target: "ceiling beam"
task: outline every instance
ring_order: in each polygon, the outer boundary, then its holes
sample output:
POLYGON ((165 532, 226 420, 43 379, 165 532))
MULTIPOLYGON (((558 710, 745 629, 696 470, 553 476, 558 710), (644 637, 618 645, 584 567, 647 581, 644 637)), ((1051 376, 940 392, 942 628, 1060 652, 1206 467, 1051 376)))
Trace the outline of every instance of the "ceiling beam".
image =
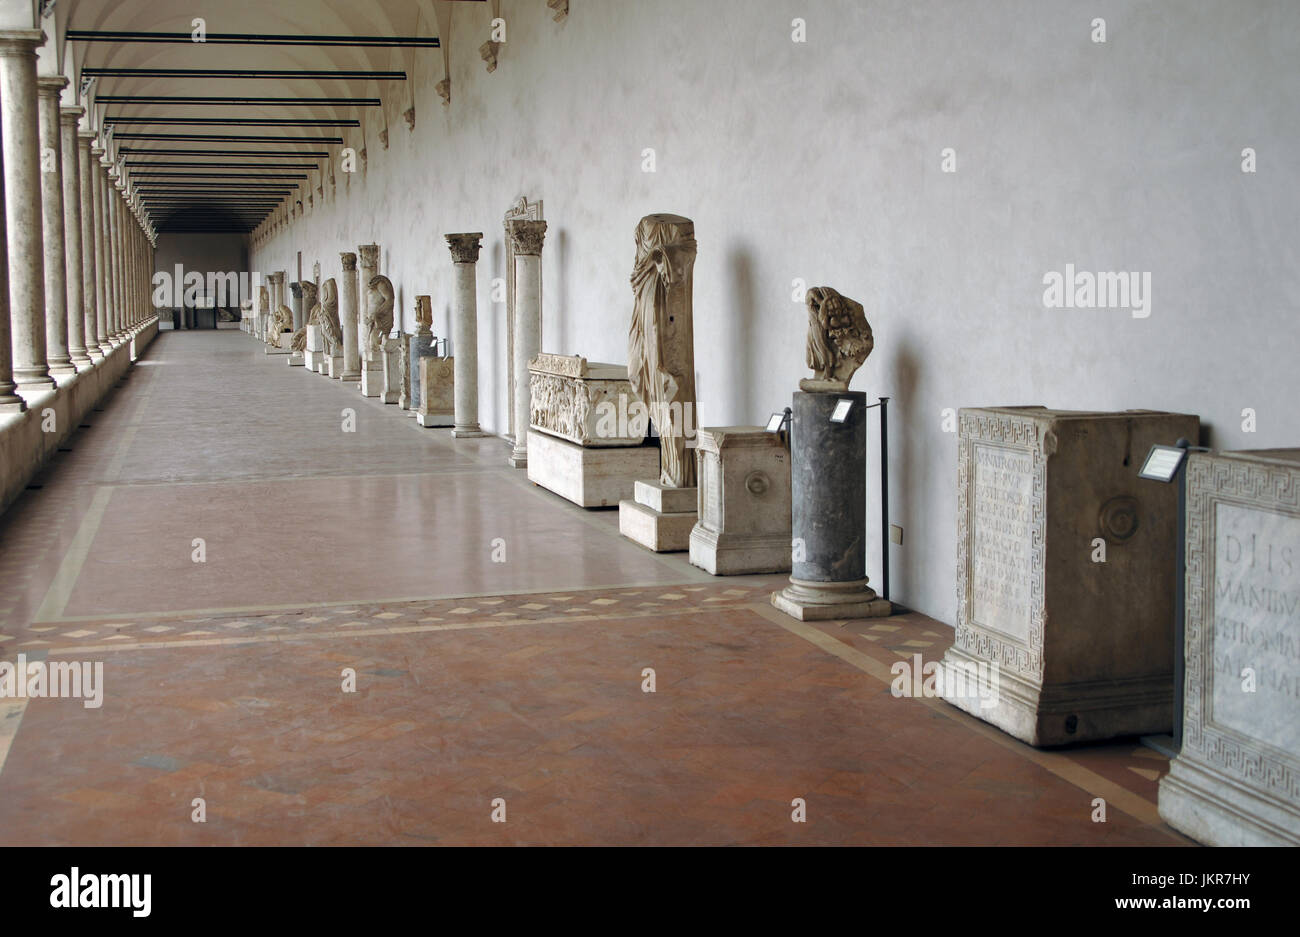
POLYGON ((106 115, 102 121, 107 124, 218 126, 315 127, 320 128, 331 127, 355 128, 360 126, 359 120, 346 118, 328 119, 260 118, 231 117, 215 118, 150 117, 135 117, 127 115, 106 115))
POLYGON ((262 79, 338 79, 391 80, 404 81, 408 78, 404 71, 354 70, 318 70, 296 69, 284 70, 264 69, 144 68, 118 67, 86 67, 81 70, 84 77, 144 77, 262 79))
POLYGON ((241 96, 219 97, 114 94, 110 95, 97 95, 95 99, 99 103, 132 104, 167 104, 181 106, 220 106, 321 107, 332 106, 355 107, 380 107, 382 102, 380 98, 342 97, 290 98, 284 97, 249 97, 241 96))
POLYGON ((240 169, 310 170, 319 172, 319 167, 313 164, 257 163, 234 163, 175 161, 150 161, 127 159, 124 164, 129 168, 133 168, 138 172, 142 171, 147 172, 155 168, 167 169, 178 168, 240 169))
POLYGON ((206 158, 242 158, 246 157, 267 158, 329 158, 328 151, 277 151, 255 150, 223 150, 219 152, 213 152, 201 149, 150 149, 128 146, 120 146, 118 152, 124 154, 162 155, 175 156, 202 156, 206 158))
POLYGON ((283 137, 265 137, 253 135, 203 134, 113 133, 116 140, 140 140, 208 142, 262 142, 282 144, 341 144, 345 141, 340 137, 319 137, 303 138, 287 136, 283 137))
POLYGON ((440 40, 436 37, 394 36, 306 35, 227 33, 207 32, 201 41, 197 41, 192 32, 153 32, 145 31, 68 29, 65 38, 81 42, 148 43, 162 44, 209 45, 328 46, 394 48, 440 48, 440 40))

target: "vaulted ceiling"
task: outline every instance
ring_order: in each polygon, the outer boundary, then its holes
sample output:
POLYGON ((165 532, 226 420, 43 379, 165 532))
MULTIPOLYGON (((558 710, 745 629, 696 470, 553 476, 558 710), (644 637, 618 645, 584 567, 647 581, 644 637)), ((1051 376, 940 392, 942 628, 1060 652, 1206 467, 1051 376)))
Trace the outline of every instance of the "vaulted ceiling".
POLYGON ((144 216, 157 232, 251 231, 279 206, 307 199, 329 174, 329 161, 384 117, 386 103, 406 109, 413 70, 418 56, 436 56, 441 70, 439 16, 446 25, 452 4, 486 5, 486 0, 233 0, 201 5, 155 0, 46 0, 37 12, 48 38, 41 57, 41 72, 63 74, 72 80, 65 102, 86 105, 88 127, 110 134, 112 156, 123 164, 144 216), (195 41, 201 25, 204 41, 195 41))

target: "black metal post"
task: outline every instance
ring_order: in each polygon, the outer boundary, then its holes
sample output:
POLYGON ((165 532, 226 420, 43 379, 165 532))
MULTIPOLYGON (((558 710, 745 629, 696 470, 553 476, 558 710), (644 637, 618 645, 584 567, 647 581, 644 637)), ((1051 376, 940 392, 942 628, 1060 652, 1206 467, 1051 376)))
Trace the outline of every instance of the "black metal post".
POLYGON ((890 398, 882 396, 879 400, 880 412, 880 451, 882 562, 882 598, 890 599, 890 582, 889 543, 890 525, 889 521, 888 452, 888 428, 887 405, 890 398))

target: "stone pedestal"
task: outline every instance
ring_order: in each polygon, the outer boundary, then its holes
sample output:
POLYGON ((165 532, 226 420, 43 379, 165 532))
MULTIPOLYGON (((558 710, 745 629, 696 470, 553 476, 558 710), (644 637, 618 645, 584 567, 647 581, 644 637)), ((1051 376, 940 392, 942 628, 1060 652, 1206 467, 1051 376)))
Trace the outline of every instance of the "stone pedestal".
POLYGON ((305 353, 288 349, 289 354, 287 360, 288 365, 292 367, 300 367, 305 366, 306 362, 305 353))
POLYGON ((608 506, 633 497, 636 480, 658 472, 658 448, 644 446, 646 423, 628 414, 634 402, 625 366, 587 361, 584 357, 539 354, 530 361, 530 398, 527 472, 529 480, 585 507, 608 506), (535 437, 548 436, 538 451, 532 449, 535 437))
POLYGON ((791 478, 790 457, 779 435, 755 426, 701 428, 696 450, 700 516, 689 537, 690 562, 714 575, 786 572, 791 570, 791 478))
POLYGON ((385 362, 383 358, 364 359, 361 372, 360 391, 362 396, 376 398, 383 396, 385 383, 385 362))
POLYGON ((1173 639, 1177 497, 1175 486, 1140 480, 1137 473, 1151 445, 1199 437, 1197 416, 1137 410, 1113 413, 1058 411, 1034 406, 960 410, 958 469, 958 618, 954 642, 944 658, 944 696, 950 703, 1033 745, 1046 746, 1170 731, 1172 725, 1173 639))
POLYGON ((307 324, 306 329, 306 346, 304 354, 305 366, 310 370, 317 373, 325 373, 325 359, 324 342, 320 327, 314 324, 307 324))
POLYGON ((430 332, 418 332, 407 337, 406 348, 408 381, 403 383, 407 393, 407 400, 398 403, 405 409, 418 412, 422 400, 421 377, 421 363, 426 358, 436 357, 436 339, 430 332))
POLYGON ((691 532, 697 521, 698 487, 676 488, 663 485, 659 480, 637 480, 634 484, 634 500, 624 500, 619 502, 619 519, 620 533, 632 540, 656 552, 680 552, 688 550, 691 532))
POLYGON ((530 428, 528 443, 529 459, 527 469, 529 480, 585 508, 614 506, 634 496, 636 479, 655 474, 659 467, 659 450, 656 446, 642 445, 622 447, 588 447, 530 428))
POLYGON ((1158 808, 1163 820, 1200 842, 1219 846, 1300 845, 1300 449, 1211 454, 1191 453, 1187 468, 1187 579, 1184 646, 1185 664, 1182 748, 1159 785, 1158 808))
POLYGON ((454 378, 455 368, 454 359, 450 357, 425 357, 420 360, 419 378, 421 401, 416 414, 417 423, 423 427, 450 427, 454 425, 455 398, 454 378))
POLYGON ((403 375, 403 369, 401 339, 394 337, 386 337, 383 343, 383 378, 382 399, 385 404, 397 404, 400 399, 403 375))
POLYGON ((292 354, 292 350, 289 344, 292 333, 285 332, 280 337, 281 345, 278 346, 267 342, 264 348, 264 353, 268 355, 283 355, 287 356, 292 354))
POLYGON ((345 372, 345 355, 336 355, 332 356, 326 355, 325 359, 327 376, 337 380, 342 379, 345 372))
POLYGON ((892 605, 869 587, 865 571, 866 502, 866 394, 859 392, 801 392, 794 393, 791 438, 792 502, 792 572, 789 586, 771 596, 773 606, 801 621, 844 619, 888 616, 892 605), (842 400, 849 402, 847 412, 838 423, 830 420, 842 400))

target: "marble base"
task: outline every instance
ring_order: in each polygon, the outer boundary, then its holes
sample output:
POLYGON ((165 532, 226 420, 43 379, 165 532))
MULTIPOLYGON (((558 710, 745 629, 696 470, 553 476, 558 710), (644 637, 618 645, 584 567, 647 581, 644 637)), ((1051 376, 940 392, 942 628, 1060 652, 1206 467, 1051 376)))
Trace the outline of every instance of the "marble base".
POLYGON ((403 379, 401 355, 399 341, 393 338, 388 338, 384 344, 382 362, 382 375, 383 383, 381 396, 384 404, 397 404, 401 396, 403 379))
POLYGON ((324 373, 325 365, 325 353, 308 349, 304 353, 305 367, 309 370, 316 373, 324 373))
POLYGON ((637 480, 634 485, 634 500, 624 500, 619 503, 620 533, 654 552, 683 552, 688 550, 691 532, 698 520, 698 489, 694 487, 686 488, 673 488, 664 486, 657 481, 637 480), (658 510, 656 505, 660 508, 680 508, 690 505, 690 510, 658 510))
POLYGON ((713 575, 737 575, 788 572, 791 568, 792 549, 789 535, 777 538, 736 536, 714 531, 698 524, 692 530, 689 540, 689 562, 713 575))
POLYGON ((880 597, 867 584, 866 579, 844 582, 817 582, 792 578, 790 586, 771 594, 771 602, 774 607, 800 621, 814 621, 884 617, 892 614, 892 603, 880 597))
POLYGON ((1166 823, 1198 842, 1215 846, 1300 846, 1300 816, 1290 807, 1230 782, 1216 772, 1186 760, 1176 759, 1171 763, 1169 773, 1161 779, 1158 796, 1158 814, 1166 823))
POLYGON ((1017 677, 1009 668, 1000 668, 994 682, 986 679, 991 662, 954 647, 945 654, 942 665, 959 673, 976 689, 963 697, 947 694, 947 682, 940 684, 943 697, 948 703, 1036 747, 1053 747, 1075 743, 1082 739, 1103 739, 1165 732, 1170 722, 1171 692, 1168 679, 1158 677, 1120 681, 1105 681, 1050 684, 1044 687, 1017 677))
POLYGON ((384 391, 384 368, 382 362, 376 361, 363 362, 360 385, 362 396, 366 397, 377 398, 382 396, 384 391))
POLYGON ((301 352, 295 352, 291 350, 288 360, 289 367, 298 367, 305 366, 305 355, 301 352))
POLYGON ((292 350, 286 343, 285 347, 277 347, 268 343, 265 345, 264 352, 268 355, 288 355, 292 354, 292 350))
POLYGON ((344 371, 344 358, 342 355, 332 356, 327 355, 325 359, 326 369, 325 373, 332 379, 341 379, 344 371))
POLYGON ((634 497, 637 480, 659 470, 659 450, 653 446, 587 448, 536 429, 529 431, 527 473, 530 481, 586 508, 612 506, 634 497))
POLYGON ((434 412, 430 413, 415 411, 414 414, 417 422, 421 427, 430 428, 447 428, 454 426, 454 415, 449 413, 441 412, 434 412))
POLYGON ((452 436, 455 438, 483 438, 492 435, 481 430, 482 429, 476 424, 470 427, 463 427, 457 426, 453 429, 452 436))

